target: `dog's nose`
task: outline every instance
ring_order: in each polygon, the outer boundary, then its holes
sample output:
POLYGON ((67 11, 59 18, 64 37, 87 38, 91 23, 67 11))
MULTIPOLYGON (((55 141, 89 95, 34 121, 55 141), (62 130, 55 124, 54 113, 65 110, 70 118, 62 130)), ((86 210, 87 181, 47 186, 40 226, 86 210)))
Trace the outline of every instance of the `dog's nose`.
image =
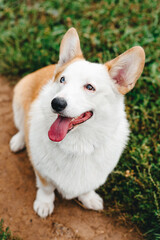
POLYGON ((65 99, 63 98, 62 98, 56 97, 58 98, 54 98, 51 102, 51 105, 54 111, 55 110, 57 112, 59 112, 65 109, 67 105, 67 103, 65 99))

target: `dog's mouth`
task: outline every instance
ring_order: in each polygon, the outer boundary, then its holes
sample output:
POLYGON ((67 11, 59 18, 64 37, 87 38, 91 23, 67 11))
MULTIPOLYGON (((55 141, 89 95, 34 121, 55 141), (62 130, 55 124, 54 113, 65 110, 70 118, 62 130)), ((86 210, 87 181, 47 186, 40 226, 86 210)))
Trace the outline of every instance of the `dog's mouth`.
POLYGON ((65 116, 58 115, 58 117, 53 124, 52 124, 48 133, 49 139, 53 141, 58 142, 62 141, 68 132, 74 128, 76 126, 84 122, 85 122, 92 117, 93 113, 92 111, 88 111, 75 118, 63 117, 65 116))

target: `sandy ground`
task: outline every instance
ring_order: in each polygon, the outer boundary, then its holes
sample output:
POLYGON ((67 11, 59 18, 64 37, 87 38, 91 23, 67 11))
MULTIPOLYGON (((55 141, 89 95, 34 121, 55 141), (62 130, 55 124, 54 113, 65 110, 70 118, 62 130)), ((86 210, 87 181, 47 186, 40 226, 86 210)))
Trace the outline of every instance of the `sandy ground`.
POLYGON ((1 77, 0 80, 0 218, 4 219, 5 224, 9 226, 12 232, 24 240, 47 240, 51 239, 56 240, 76 239, 85 240, 138 240, 142 239, 133 227, 126 226, 122 223, 117 222, 118 217, 114 218, 107 217, 102 213, 86 210, 81 207, 74 201, 67 201, 62 199, 60 195, 56 194, 55 209, 53 214, 46 219, 42 219, 35 214, 32 207, 36 192, 34 174, 25 151, 15 154, 11 153, 8 143, 10 139, 16 132, 13 122, 11 103, 12 95, 12 87, 10 87, 5 79, 1 77))

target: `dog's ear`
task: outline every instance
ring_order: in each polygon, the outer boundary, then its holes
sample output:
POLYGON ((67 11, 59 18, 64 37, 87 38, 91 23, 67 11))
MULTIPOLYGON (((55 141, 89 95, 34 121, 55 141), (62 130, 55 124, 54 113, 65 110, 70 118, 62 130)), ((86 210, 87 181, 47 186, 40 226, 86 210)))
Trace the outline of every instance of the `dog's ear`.
POLYGON ((119 92, 122 94, 126 94, 128 92, 134 87, 136 82, 140 76, 143 70, 145 61, 145 56, 144 49, 139 46, 137 46, 132 48, 120 55, 114 59, 106 63, 105 64, 111 77, 115 82, 119 92))
POLYGON ((61 66, 72 60, 73 58, 78 57, 82 57, 83 55, 81 50, 79 37, 77 32, 75 28, 70 28, 66 33, 63 38, 61 42, 60 49, 59 60, 58 65, 61 66))

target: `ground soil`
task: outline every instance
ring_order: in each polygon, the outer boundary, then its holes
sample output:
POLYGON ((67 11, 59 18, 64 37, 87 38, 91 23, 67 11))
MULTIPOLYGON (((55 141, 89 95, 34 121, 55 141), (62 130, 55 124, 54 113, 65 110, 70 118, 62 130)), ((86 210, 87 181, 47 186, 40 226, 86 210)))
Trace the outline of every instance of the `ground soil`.
POLYGON ((34 174, 32 168, 28 159, 26 151, 21 152, 17 154, 12 153, 9 148, 9 140, 16 132, 13 122, 13 118, 11 105, 12 95, 12 87, 10 86, 5 78, 0 77, 0 218, 4 219, 5 224, 9 226, 12 232, 24 240, 47 240, 51 239, 56 240, 67 240, 71 239, 88 240, 139 240, 143 238, 138 233, 133 226, 127 226, 121 221, 117 221, 119 217, 118 215, 116 218, 108 217, 103 213, 87 210, 83 208, 73 200, 71 201, 63 200, 60 195, 56 194, 55 209, 53 214, 46 219, 42 219, 35 214, 32 207, 36 192, 34 174))

